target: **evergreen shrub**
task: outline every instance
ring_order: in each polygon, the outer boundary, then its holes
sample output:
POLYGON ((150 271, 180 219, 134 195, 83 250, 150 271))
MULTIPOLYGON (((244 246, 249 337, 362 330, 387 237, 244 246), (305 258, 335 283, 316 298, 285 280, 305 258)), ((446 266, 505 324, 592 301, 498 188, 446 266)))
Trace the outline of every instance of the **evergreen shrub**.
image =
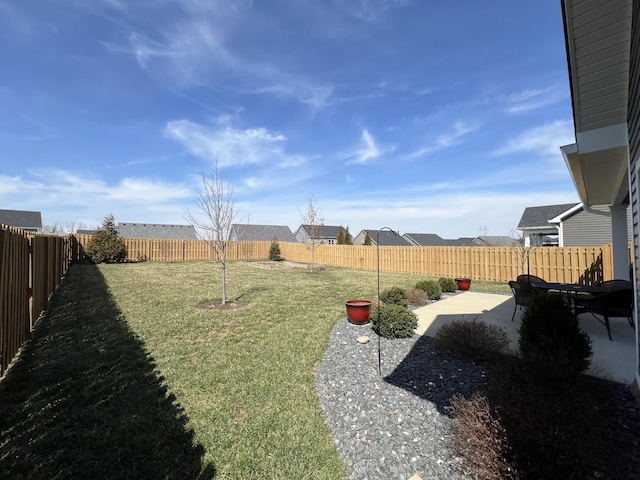
POLYGON ((400 305, 392 304, 384 304, 377 307, 372 314, 371 321, 374 332, 383 337, 391 339, 396 338, 407 338, 413 336, 415 330, 418 324, 418 320, 416 315, 400 305))
POLYGON ((104 219, 103 223, 92 237, 85 250, 87 257, 94 263, 113 263, 124 262, 127 257, 127 249, 126 245, 122 239, 118 237, 117 227, 113 215, 109 215, 104 219))
POLYGON ((519 349, 524 364, 528 366, 531 374, 539 381, 560 387, 575 380, 576 376, 588 368, 592 354, 591 341, 588 335, 580 329, 578 319, 561 296, 552 294, 540 294, 533 298, 523 314, 519 331, 519 349))
POLYGON ((426 291, 430 300, 439 300, 442 295, 442 290, 438 281, 432 280, 423 280, 416 283, 416 288, 426 291))
POLYGON ((457 284, 454 278, 441 277, 438 281, 439 284, 442 292, 455 292, 457 289, 457 284))
POLYGON ((271 242, 269 253, 269 260, 274 261, 281 261, 285 259, 281 256, 281 251, 279 243, 276 239, 271 242))
POLYGON ((404 307, 408 307, 408 296, 406 291, 400 287, 392 287, 383 291, 380 295, 380 301, 385 304, 399 305, 404 307))

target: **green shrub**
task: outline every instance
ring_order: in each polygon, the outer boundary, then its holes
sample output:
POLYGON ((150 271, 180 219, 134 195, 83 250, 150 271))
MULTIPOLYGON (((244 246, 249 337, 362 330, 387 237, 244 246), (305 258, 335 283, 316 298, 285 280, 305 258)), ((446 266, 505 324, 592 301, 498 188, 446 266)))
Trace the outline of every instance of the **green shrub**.
POLYGON ((435 338, 436 345, 440 348, 445 349, 457 356, 479 361, 489 360, 499 357, 508 351, 509 341, 506 330, 495 325, 490 325, 478 320, 468 321, 455 320, 443 325, 437 330, 435 338))
POLYGON ((380 294, 380 301, 385 304, 399 305, 404 307, 408 307, 408 296, 406 290, 399 287, 392 287, 385 290, 380 294))
POLYGON ((573 381, 578 374, 588 368, 592 354, 591 341, 587 334, 580 329, 577 318, 560 295, 542 294, 534 297, 522 316, 521 325, 519 331, 519 347, 522 359, 530 370, 535 379, 559 387, 573 381))
POLYGON ((416 315, 400 305, 392 304, 385 304, 377 307, 374 311, 371 317, 372 329, 379 335, 386 338, 405 338, 413 336, 414 332, 417 327, 418 321, 416 315))
POLYGON ((93 263, 112 263, 123 262, 127 256, 127 249, 126 245, 122 239, 118 237, 117 227, 113 215, 108 215, 104 220, 101 226, 92 237, 85 250, 85 253, 93 263))
POLYGON ((285 259, 281 256, 281 251, 279 243, 276 239, 271 242, 269 253, 269 260, 274 261, 281 261, 285 259))
POLYGON ((407 292, 408 304, 414 306, 425 306, 428 302, 428 297, 427 293, 423 290, 419 289, 408 289, 407 292))
POLYGON ((457 289, 457 284, 453 278, 441 277, 438 281, 439 284, 442 292, 455 292, 457 289))
POLYGON ((430 300, 439 300, 442 295, 442 290, 438 281, 432 280, 423 280, 416 283, 416 288, 426 291, 430 300))

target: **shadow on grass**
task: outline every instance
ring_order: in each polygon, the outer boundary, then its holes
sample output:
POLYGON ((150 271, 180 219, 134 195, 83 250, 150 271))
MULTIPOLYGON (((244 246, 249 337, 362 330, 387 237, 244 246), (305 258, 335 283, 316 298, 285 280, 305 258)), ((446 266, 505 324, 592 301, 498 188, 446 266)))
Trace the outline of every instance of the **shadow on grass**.
POLYGON ((69 271, 62 286, 52 298, 48 314, 39 320, 29 341, 0 384, 0 478, 66 478, 205 479, 215 477, 215 465, 203 465, 204 448, 194 442, 194 432, 186 428, 187 418, 173 395, 167 394, 167 389, 143 343, 131 330, 112 299, 102 276, 94 265, 76 263, 69 271))

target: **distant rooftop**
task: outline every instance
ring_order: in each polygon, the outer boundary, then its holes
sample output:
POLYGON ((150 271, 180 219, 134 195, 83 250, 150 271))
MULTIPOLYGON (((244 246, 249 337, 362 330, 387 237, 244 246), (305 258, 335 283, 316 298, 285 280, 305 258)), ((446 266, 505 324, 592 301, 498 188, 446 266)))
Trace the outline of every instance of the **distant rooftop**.
POLYGON ((6 210, 0 209, 0 224, 27 230, 40 230, 42 226, 41 212, 33 211, 11 210, 6 210))
POLYGON ((190 225, 151 224, 139 223, 118 223, 118 235, 123 238, 144 238, 167 239, 190 240, 197 240, 198 238, 195 229, 190 225))

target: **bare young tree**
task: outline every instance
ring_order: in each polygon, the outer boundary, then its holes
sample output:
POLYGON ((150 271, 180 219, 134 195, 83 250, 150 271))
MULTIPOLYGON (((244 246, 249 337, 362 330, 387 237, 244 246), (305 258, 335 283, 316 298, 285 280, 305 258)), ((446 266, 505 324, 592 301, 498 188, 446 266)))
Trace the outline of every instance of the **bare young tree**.
POLYGON ((216 159, 214 173, 209 178, 201 172, 202 190, 198 191, 195 210, 187 208, 185 218, 194 228, 200 238, 209 244, 215 259, 222 265, 222 304, 227 303, 226 288, 226 267, 227 251, 229 243, 229 234, 237 213, 236 210, 233 185, 224 179, 218 169, 218 163, 216 159))
POLYGON ((530 250, 531 247, 527 246, 525 240, 524 235, 519 232, 515 229, 512 229, 510 233, 511 238, 514 240, 513 245, 514 251, 517 257, 517 259, 520 269, 520 273, 528 273, 528 265, 530 250))
POLYGON ((79 229, 84 229, 86 228, 82 222, 71 221, 73 222, 67 222, 63 224, 56 223, 43 225, 42 229, 43 233, 48 233, 58 235, 64 235, 74 233, 79 229))
POLYGON ((324 220, 320 215, 320 211, 315 204, 313 194, 309 194, 306 212, 301 212, 302 224, 306 226, 310 238, 309 240, 311 252, 311 259, 310 272, 313 273, 315 258, 315 248, 318 243, 320 243, 320 236, 319 238, 320 227, 324 225, 324 220))

